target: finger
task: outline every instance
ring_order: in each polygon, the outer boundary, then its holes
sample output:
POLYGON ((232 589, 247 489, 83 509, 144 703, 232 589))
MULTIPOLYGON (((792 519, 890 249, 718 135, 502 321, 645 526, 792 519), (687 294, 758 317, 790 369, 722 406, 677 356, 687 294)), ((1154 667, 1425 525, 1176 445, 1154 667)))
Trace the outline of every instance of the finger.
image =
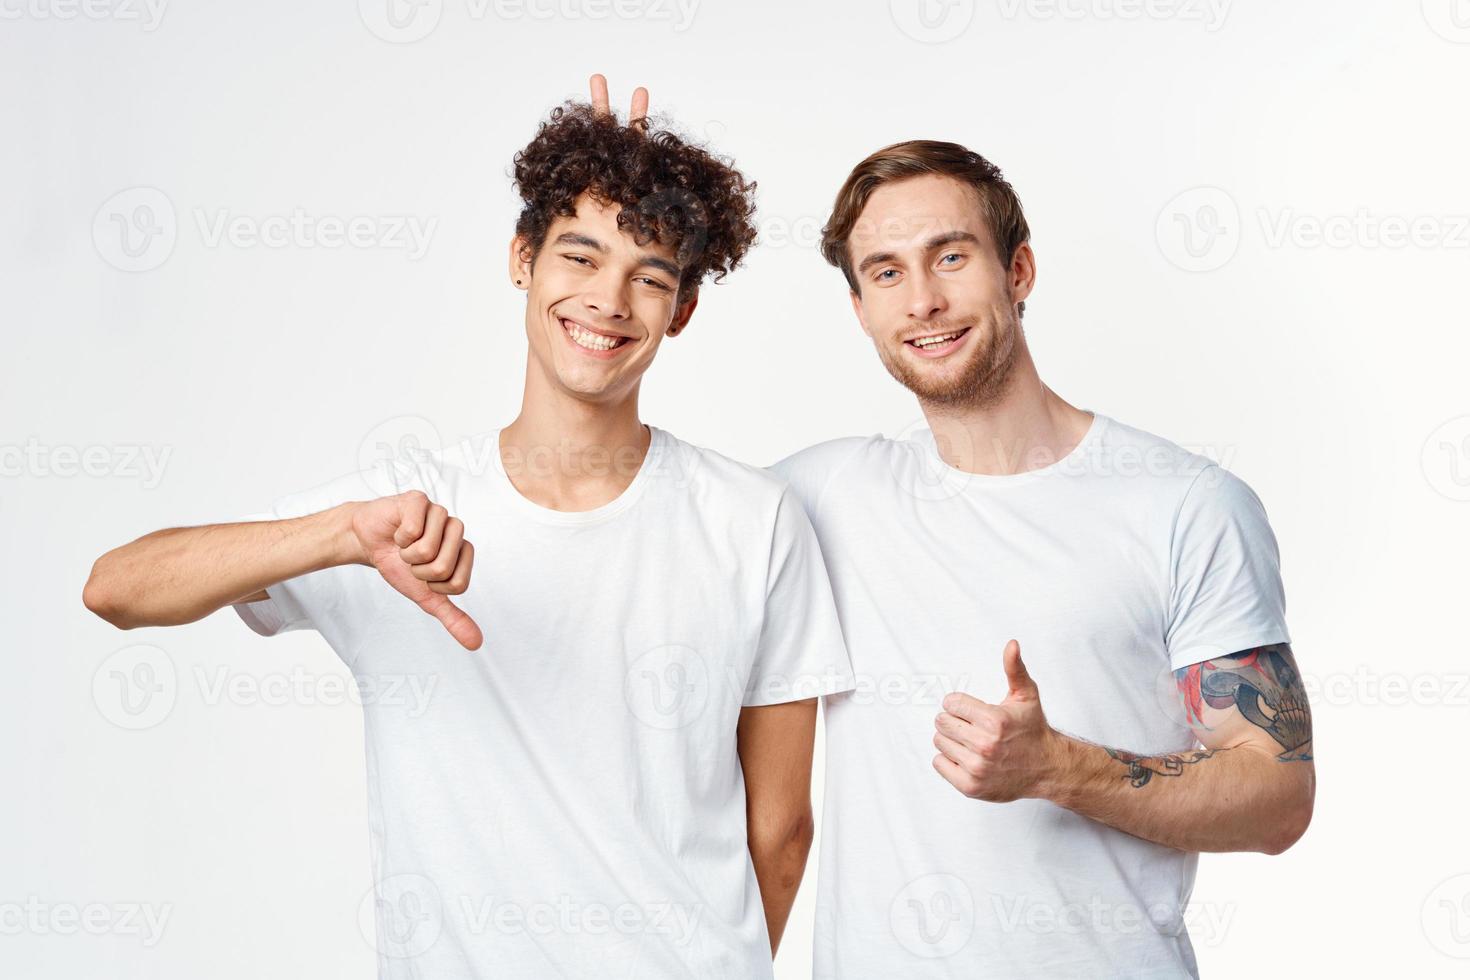
POLYGON ((409 491, 399 496, 398 528, 394 531, 394 542, 401 549, 410 545, 421 536, 427 512, 430 505, 427 495, 420 491, 409 491))
POLYGON ((441 542, 437 552, 431 560, 410 566, 416 578, 426 582, 442 582, 448 580, 453 573, 458 563, 459 553, 464 534, 464 525, 458 518, 448 518, 442 529, 441 542))
POLYGON ((421 608, 438 619, 455 639, 468 650, 477 650, 483 643, 483 635, 476 623, 465 613, 444 596, 435 594, 418 601, 421 608))
POLYGON ((941 732, 936 732, 933 741, 935 745, 944 756, 958 765, 967 772, 972 774, 982 766, 982 759, 973 749, 950 737, 941 732))
POLYGON ((1022 660, 1018 642, 1013 639, 1008 642, 1003 654, 1004 667, 1008 682, 1010 695, 1034 695, 1038 693, 1037 688, 1022 660))
POLYGON ((972 776, 956 763, 941 753, 933 758, 933 766, 940 775, 960 792, 969 797, 976 788, 976 781, 972 776))
POLYGON ((985 718, 992 707, 982 700, 961 692, 952 692, 944 697, 942 704, 945 711, 962 719, 967 722, 974 723, 985 718))
POLYGON ((464 541, 459 550, 458 560, 452 574, 447 581, 436 581, 427 583, 431 591, 443 595, 454 595, 463 594, 467 589, 472 571, 474 549, 472 543, 464 541))
POLYGON ((594 110, 599 114, 606 114, 610 112, 609 95, 607 81, 603 75, 599 73, 591 75, 590 82, 591 99, 594 110))
POLYGON ((427 509, 423 527, 420 536, 406 547, 400 549, 400 557, 407 565, 416 566, 433 561, 439 553, 443 535, 449 516, 446 508, 437 504, 431 504, 427 509))
POLYGON ((973 723, 948 712, 943 712, 935 718, 935 729, 951 738, 976 748, 984 741, 990 740, 991 736, 988 719, 980 719, 979 724, 973 723))
POLYGON ((646 119, 649 103, 649 93, 646 88, 640 86, 634 90, 631 102, 628 121, 629 126, 639 121, 646 119))

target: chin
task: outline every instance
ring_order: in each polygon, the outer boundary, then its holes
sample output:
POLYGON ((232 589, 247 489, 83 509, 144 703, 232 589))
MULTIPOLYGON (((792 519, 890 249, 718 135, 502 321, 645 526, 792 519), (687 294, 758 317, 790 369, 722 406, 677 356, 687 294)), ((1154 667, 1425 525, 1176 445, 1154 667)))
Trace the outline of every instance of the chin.
POLYGON ((890 374, 902 385, 922 401, 933 404, 972 407, 993 402, 1004 390, 1010 377, 1011 359, 997 365, 987 355, 987 350, 981 347, 963 362, 956 364, 932 364, 916 363, 901 350, 884 353, 882 359, 890 374))

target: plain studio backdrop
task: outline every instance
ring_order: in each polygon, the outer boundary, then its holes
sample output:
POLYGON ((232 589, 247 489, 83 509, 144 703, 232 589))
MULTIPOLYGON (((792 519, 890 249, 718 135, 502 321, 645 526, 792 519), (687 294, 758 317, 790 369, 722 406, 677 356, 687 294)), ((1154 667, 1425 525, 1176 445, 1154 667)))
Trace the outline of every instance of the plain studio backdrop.
MULTIPOLYGON (((814 243, 840 179, 869 150, 908 137, 959 140, 1001 164, 1027 205, 1041 274, 1024 323, 1044 379, 1071 402, 1161 434, 1227 464, 1262 496, 1281 543, 1293 641, 1315 703, 1320 790, 1311 831, 1285 856, 1205 855, 1188 920, 1205 976, 1342 972, 1461 977, 1470 966, 1470 869, 1462 747, 1470 712, 1465 616, 1470 427, 1464 299, 1470 252, 1463 95, 1470 90, 1470 3, 1238 0, 873 0, 820 4, 674 0, 442 0, 227 4, 185 0, 1 0, 0 291, 5 624, 0 842, 0 973, 7 978, 369 977, 375 955, 361 928, 370 890, 361 709, 344 691, 347 672, 316 633, 261 640, 227 611, 181 629, 119 632, 83 610, 80 589, 97 554, 155 528, 229 519, 413 445, 446 444, 514 417, 524 369, 523 295, 508 284, 506 250, 516 209, 507 167, 547 111, 605 71, 620 111, 638 82, 681 129, 732 158, 759 183, 761 245, 724 285, 706 288, 690 331, 665 345, 643 386, 643 417, 686 439, 760 465, 830 436, 911 431, 921 420, 913 399, 885 374, 814 243)), ((776 967, 783 980, 809 976, 816 850, 776 967)), ((1128 928, 1106 910, 1079 908, 1022 917, 1016 928, 1128 928)), ((1003 684, 999 650, 975 650, 976 663, 1003 684)))

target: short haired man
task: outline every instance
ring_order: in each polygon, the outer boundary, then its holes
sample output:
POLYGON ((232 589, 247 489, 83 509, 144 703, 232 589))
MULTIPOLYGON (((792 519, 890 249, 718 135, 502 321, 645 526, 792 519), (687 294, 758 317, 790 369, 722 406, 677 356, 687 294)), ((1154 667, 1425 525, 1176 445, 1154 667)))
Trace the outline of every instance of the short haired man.
POLYGON ((751 185, 732 167, 642 119, 642 90, 626 127, 606 112, 606 84, 594 76, 594 104, 558 108, 514 162, 523 208, 509 252, 509 279, 525 292, 526 376, 521 414, 505 428, 412 461, 387 461, 368 479, 402 491, 367 501, 359 474, 281 500, 260 521, 158 531, 99 558, 83 597, 91 609, 121 627, 186 624, 230 603, 257 633, 318 629, 365 687, 406 676, 434 682, 427 707, 385 698, 364 703, 380 977, 449 979, 570 977, 767 978, 812 839, 809 782, 817 697, 853 683, 814 533, 800 505, 776 477, 683 442, 638 418, 639 385, 664 340, 688 329, 702 279, 734 269, 753 240, 751 185))
POLYGON ((1261 503, 1244 483, 1211 462, 1159 438, 1067 403, 1040 380, 1021 323, 1037 269, 1021 204, 996 167, 952 142, 912 141, 883 148, 860 163, 843 184, 824 234, 823 253, 845 275, 856 316, 890 373, 916 395, 930 428, 915 439, 845 438, 815 446, 776 464, 805 502, 822 543, 858 686, 827 701, 827 770, 815 953, 818 980, 1011 977, 1186 977, 1197 971, 1184 920, 1199 851, 1283 851, 1304 832, 1315 794, 1310 715, 1287 635, 1277 547, 1261 503))

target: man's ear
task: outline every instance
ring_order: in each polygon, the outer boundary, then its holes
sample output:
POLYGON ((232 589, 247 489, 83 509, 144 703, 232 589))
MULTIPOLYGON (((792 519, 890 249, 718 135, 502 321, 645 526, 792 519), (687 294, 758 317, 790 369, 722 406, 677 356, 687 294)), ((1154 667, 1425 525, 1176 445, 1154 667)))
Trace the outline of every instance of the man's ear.
POLYGON ((509 266, 510 278, 516 287, 525 290, 529 290, 532 266, 532 252, 528 242, 522 236, 516 235, 511 239, 509 255, 509 266))
POLYGON ((687 298, 682 301, 675 311, 673 319, 666 331, 665 336, 671 337, 683 332, 693 314, 699 300, 698 287, 691 290, 687 298))
POLYGON ((1030 245, 1027 241, 1018 247, 1011 263, 1010 271, 1012 298, 1012 305, 1024 302, 1030 295, 1034 287, 1037 274, 1036 258, 1030 245))
POLYGON ((872 333, 865 319, 861 297, 857 291, 850 291, 850 299, 854 311, 865 334, 871 339, 872 333))

